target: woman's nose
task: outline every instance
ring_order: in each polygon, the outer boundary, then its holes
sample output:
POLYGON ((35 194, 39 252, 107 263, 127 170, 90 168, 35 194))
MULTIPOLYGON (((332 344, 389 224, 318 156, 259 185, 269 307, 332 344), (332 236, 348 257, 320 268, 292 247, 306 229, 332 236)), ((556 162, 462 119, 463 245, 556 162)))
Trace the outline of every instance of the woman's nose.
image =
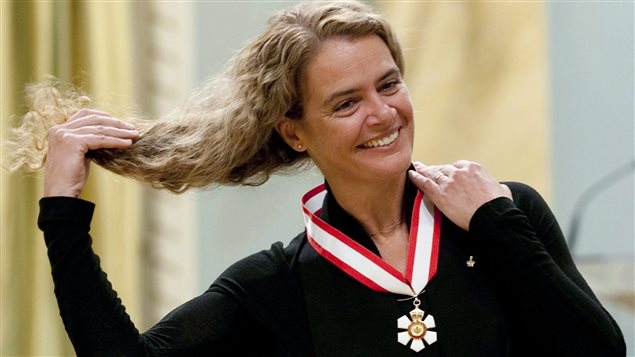
POLYGON ((380 95, 376 94, 369 100, 369 109, 368 113, 367 120, 368 125, 391 125, 394 121, 396 117, 397 113, 396 109, 389 105, 380 95))

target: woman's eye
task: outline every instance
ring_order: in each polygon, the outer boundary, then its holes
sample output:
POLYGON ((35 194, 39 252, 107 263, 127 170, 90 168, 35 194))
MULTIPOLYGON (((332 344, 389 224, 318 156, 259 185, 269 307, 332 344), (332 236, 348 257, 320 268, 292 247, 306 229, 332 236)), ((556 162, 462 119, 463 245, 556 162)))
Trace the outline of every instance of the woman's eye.
POLYGON ((347 100, 337 105, 335 109, 336 112, 340 112, 345 111, 352 108, 354 106, 355 102, 352 100, 347 100))
POLYGON ((394 80, 385 83, 380 87, 381 91, 389 91, 395 89, 400 82, 399 80, 394 80))

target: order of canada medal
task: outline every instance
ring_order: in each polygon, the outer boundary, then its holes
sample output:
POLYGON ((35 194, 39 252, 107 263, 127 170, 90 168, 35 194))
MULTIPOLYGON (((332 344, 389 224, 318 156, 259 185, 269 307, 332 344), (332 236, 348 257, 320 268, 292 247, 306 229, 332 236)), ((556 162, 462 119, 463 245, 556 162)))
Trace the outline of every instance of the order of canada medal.
POLYGON ((410 347, 413 351, 418 352, 425 348, 426 344, 429 345, 437 341, 437 332, 429 330, 436 327, 433 316, 429 313, 424 320, 424 311, 418 308, 420 302, 417 298, 414 303, 415 307, 410 313, 410 318, 406 315, 400 317, 397 321, 398 328, 406 330, 398 333, 398 342, 406 346, 411 341, 410 347))

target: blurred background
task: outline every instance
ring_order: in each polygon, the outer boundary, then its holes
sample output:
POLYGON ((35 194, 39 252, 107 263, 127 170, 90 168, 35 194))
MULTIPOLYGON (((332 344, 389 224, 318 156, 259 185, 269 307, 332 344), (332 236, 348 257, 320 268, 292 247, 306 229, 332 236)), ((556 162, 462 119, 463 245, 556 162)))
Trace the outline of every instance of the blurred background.
MULTIPOLYGON (((553 209, 570 243, 577 265, 602 302, 620 324, 631 355, 635 354, 634 179, 634 2, 478 2, 444 1, 426 2, 369 2, 383 12, 397 31, 406 55, 406 78, 416 110, 415 159, 430 164, 466 159, 482 162, 499 181, 524 181, 540 191, 553 209)), ((270 14, 295 2, 95 1, 1 1, 0 105, 3 142, 24 111, 23 85, 45 79, 48 74, 82 87, 95 99, 95 106, 124 117, 133 110, 155 115, 167 112, 200 82, 223 67, 228 58, 261 30, 270 14)), ((287 242, 303 229, 299 200, 304 192, 323 180, 315 168, 296 176, 276 177, 258 188, 215 188, 178 195, 155 191, 95 167, 82 198, 98 204, 91 231, 104 268, 140 331, 148 328, 173 308, 204 291, 228 265, 277 241, 287 242)), ((0 319, 0 356, 74 355, 56 307, 44 241, 35 224, 42 187, 41 174, 11 173, 1 171, 0 319)))

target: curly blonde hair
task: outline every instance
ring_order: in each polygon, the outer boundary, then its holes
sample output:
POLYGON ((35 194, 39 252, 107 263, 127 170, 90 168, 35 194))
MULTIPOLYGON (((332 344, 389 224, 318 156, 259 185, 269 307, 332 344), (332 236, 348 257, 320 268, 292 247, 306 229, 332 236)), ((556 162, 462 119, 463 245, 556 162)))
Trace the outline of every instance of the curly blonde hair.
MULTIPOLYGON (((386 44, 397 66, 404 72, 403 59, 400 46, 388 23, 378 14, 361 2, 308 2, 279 12, 270 18, 264 31, 230 60, 226 70, 209 79, 182 104, 169 113, 154 121, 140 120, 135 123, 143 135, 128 149, 102 149, 89 152, 89 158, 110 171, 137 179, 174 192, 182 192, 192 187, 203 187, 212 184, 235 185, 261 185, 275 172, 290 171, 303 167, 309 162, 307 153, 294 151, 283 141, 274 128, 275 123, 285 116, 297 120, 302 120, 302 97, 299 84, 302 68, 318 49, 322 41, 335 37, 359 38, 371 34, 379 36, 386 44)), ((42 167, 47 149, 46 134, 49 127, 62 123, 87 103, 86 97, 72 90, 64 89, 50 83, 27 87, 27 104, 30 110, 25 116, 21 127, 14 129, 15 141, 21 143, 21 149, 15 151, 12 169, 24 166, 30 169, 42 167)))

